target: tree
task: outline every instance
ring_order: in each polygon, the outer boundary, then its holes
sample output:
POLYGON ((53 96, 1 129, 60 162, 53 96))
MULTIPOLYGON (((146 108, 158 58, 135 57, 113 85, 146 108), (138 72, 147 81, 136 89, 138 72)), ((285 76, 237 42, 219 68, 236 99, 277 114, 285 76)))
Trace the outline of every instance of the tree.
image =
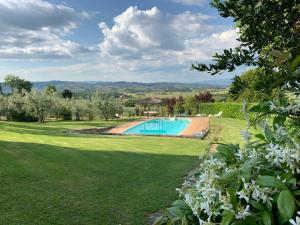
POLYGON ((166 101, 167 109, 168 114, 172 115, 174 112, 174 107, 176 103, 176 98, 174 97, 170 98, 169 97, 166 101))
POLYGON ((278 96, 279 91, 278 88, 272 89, 274 90, 269 90, 269 88, 272 84, 278 80, 279 74, 274 72, 267 75, 265 69, 259 68, 261 69, 251 69, 238 76, 234 78, 229 91, 230 97, 235 100, 246 100, 250 102, 256 102, 262 100, 269 100, 273 98, 278 96))
POLYGON ((7 109, 6 116, 7 120, 17 121, 22 122, 34 122, 38 121, 38 118, 37 118, 28 112, 28 110, 26 106, 26 102, 24 96, 25 94, 26 96, 26 92, 18 93, 19 92, 15 92, 7 97, 7 109))
POLYGON ((174 106, 174 112, 176 113, 180 113, 178 114, 183 113, 185 112, 184 104, 184 100, 182 96, 179 96, 176 100, 176 104, 174 106))
POLYGON ((86 117, 90 119, 92 116, 91 108, 90 105, 90 101, 85 99, 73 99, 71 102, 71 111, 74 118, 74 119, 78 121, 86 117))
POLYGON ((194 115, 199 113, 200 102, 198 101, 197 100, 194 96, 191 96, 186 98, 184 104, 184 108, 185 112, 186 112, 190 115, 194 115))
POLYGON ((230 86, 229 94, 230 96, 233 100, 237 100, 241 95, 245 89, 247 84, 243 81, 242 80, 240 76, 235 76, 233 79, 233 81, 231 85, 230 86))
POLYGON ((1 95, 5 94, 3 93, 2 84, 0 82, 0 95, 1 95))
POLYGON ((19 76, 11 75, 7 75, 4 80, 5 80, 4 85, 9 86, 11 87, 13 93, 16 92, 21 93, 23 89, 24 90, 28 92, 30 92, 32 88, 33 84, 29 81, 27 81, 18 77, 19 76))
POLYGON ((0 119, 1 121, 2 117, 7 117, 8 109, 8 98, 2 95, 0 95, 0 119))
POLYGON ((103 91, 97 91, 94 95, 92 100, 96 113, 98 113, 100 117, 106 119, 104 120, 112 119, 114 118, 116 113, 121 113, 122 111, 122 107, 119 101, 115 98, 111 92, 102 90, 103 91))
POLYGON ((24 96, 26 103, 26 107, 29 113, 33 116, 37 118, 39 123, 45 122, 46 116, 50 114, 51 110, 53 104, 52 95, 48 95, 47 93, 43 92, 32 91, 31 93, 26 93, 25 98, 24 96))
POLYGON ((73 96, 73 92, 71 90, 67 89, 65 89, 62 93, 62 97, 65 99, 71 99, 73 96))
POLYGON ((55 86, 53 85, 49 85, 44 89, 46 90, 44 90, 46 94, 51 94, 57 92, 57 90, 55 86))
POLYGON ((212 94, 208 91, 207 91, 203 93, 199 93, 199 95, 195 95, 194 97, 196 101, 196 102, 200 103, 198 102, 206 103, 213 102, 215 101, 212 94))
MULTIPOLYGON (((236 66, 245 65, 263 67, 268 71, 273 71, 273 62, 279 62, 284 63, 286 59, 295 59, 300 53, 299 37, 300 29, 300 13, 298 0, 282 0, 254 1, 242 0, 238 1, 234 0, 213 0, 211 5, 219 10, 220 15, 224 17, 232 17, 239 34, 240 45, 234 49, 224 50, 222 54, 215 54, 214 59, 215 63, 208 65, 204 64, 192 65, 192 68, 199 71, 208 71, 212 74, 216 74, 226 70, 231 71, 235 70, 236 66)), ((281 78, 276 85, 284 85, 288 79, 291 83, 300 78, 296 77, 287 76, 287 71, 282 70, 281 78)))

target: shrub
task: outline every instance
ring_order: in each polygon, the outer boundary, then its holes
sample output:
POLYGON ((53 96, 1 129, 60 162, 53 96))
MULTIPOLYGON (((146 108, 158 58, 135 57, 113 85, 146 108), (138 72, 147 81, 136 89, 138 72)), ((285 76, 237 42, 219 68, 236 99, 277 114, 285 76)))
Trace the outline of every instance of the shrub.
POLYGON ((242 108, 242 104, 240 103, 233 103, 227 102, 225 103, 200 103, 200 113, 209 115, 210 114, 216 114, 220 112, 221 111, 223 112, 222 116, 228 118, 244 119, 243 118, 243 116, 241 112, 242 108))
POLYGON ((212 224, 247 224, 251 225, 258 224, 264 225, 273 224, 286 225, 293 222, 296 214, 300 212, 300 156, 299 129, 295 130, 289 126, 290 124, 285 125, 285 119, 290 115, 296 116, 296 122, 300 117, 300 100, 299 103, 284 106, 277 102, 270 102, 252 107, 251 111, 258 113, 263 113, 279 114, 274 118, 272 128, 265 123, 262 127, 264 131, 254 136, 248 132, 248 130, 242 132, 247 143, 244 147, 238 145, 230 144, 219 144, 217 148, 217 152, 202 161, 197 171, 193 175, 189 177, 178 191, 183 199, 183 201, 179 201, 166 211, 168 212, 158 219, 155 224, 157 225, 176 224, 212 224))

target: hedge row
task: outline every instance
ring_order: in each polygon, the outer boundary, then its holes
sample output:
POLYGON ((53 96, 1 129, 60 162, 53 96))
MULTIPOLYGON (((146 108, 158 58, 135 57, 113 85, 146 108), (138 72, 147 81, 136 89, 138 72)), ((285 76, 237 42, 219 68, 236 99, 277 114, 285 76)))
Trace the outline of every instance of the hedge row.
POLYGON ((201 103, 200 106, 200 114, 208 114, 206 115, 212 114, 216 114, 222 111, 222 117, 230 118, 243 119, 244 119, 244 117, 242 111, 242 104, 240 103, 227 103, 229 102, 223 103, 218 102, 214 103, 201 103))

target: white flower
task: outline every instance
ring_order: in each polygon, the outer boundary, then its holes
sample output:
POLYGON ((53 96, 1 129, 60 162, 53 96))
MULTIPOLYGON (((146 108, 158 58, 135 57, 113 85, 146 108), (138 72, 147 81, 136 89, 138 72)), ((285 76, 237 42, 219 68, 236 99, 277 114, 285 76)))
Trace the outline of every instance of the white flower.
POLYGON ((243 208, 241 205, 238 209, 238 213, 234 216, 236 216, 236 219, 243 219, 250 215, 251 215, 250 210, 250 205, 247 205, 246 208, 243 208))
POLYGON ((237 191, 237 195, 239 196, 239 199, 245 199, 248 204, 249 200, 249 197, 247 192, 243 189, 244 190, 242 190, 238 192, 237 191))
MULTIPOLYGON (((300 225, 300 217, 296 216, 296 218, 295 219, 291 219, 289 220, 290 224, 295 225, 300 225)), ((300 215, 300 211, 298 211, 297 214, 300 215)))

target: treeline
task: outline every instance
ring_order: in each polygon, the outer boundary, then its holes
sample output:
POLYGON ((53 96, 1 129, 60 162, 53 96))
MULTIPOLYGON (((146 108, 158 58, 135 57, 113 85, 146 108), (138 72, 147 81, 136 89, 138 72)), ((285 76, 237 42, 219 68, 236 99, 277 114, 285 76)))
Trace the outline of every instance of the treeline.
POLYGON ((46 118, 50 118, 58 120, 80 120, 87 119, 91 120, 95 118, 102 118, 106 120, 115 118, 115 114, 121 114, 123 109, 121 103, 108 92, 104 91, 96 91, 90 99, 84 99, 64 98, 60 93, 43 91, 39 92, 34 90, 30 92, 24 91, 19 92, 15 92, 9 95, 0 95, 0 117, 8 120, 15 121, 31 122, 35 121, 44 122, 46 118))
POLYGON ((182 96, 165 99, 166 109, 167 113, 170 115, 176 114, 180 114, 184 113, 188 115, 195 115, 199 113, 200 111, 201 103, 210 103, 215 102, 215 101, 212 94, 211 93, 207 91, 208 92, 200 93, 197 95, 192 96, 184 98, 182 96))

